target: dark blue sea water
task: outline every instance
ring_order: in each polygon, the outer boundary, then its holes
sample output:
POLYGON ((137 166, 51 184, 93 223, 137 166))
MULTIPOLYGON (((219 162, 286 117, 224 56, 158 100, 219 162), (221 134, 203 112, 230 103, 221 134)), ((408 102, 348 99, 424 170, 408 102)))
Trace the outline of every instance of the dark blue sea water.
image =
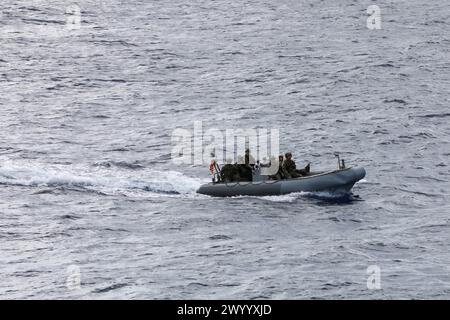
POLYGON ((450 167, 450 89, 450 10, 448 1, 309 1, 305 0, 255 1, 119 1, 77 0, 81 13, 81 28, 68 28, 72 1, 3 1, 0 8, 0 298, 136 299, 175 298, 361 299, 450 298, 450 167), (337 167, 333 152, 339 152, 349 165, 365 166, 368 176, 354 187, 352 196, 342 199, 326 193, 216 199, 195 194, 195 189, 210 178, 207 166, 180 166, 171 161, 173 129, 190 129, 200 119, 206 128, 280 128, 282 151, 291 151, 300 166, 310 162, 314 169, 323 170, 337 167), (381 7, 381 29, 369 30, 366 25, 368 5, 381 7), (368 289, 368 267, 380 268, 380 289, 368 289))

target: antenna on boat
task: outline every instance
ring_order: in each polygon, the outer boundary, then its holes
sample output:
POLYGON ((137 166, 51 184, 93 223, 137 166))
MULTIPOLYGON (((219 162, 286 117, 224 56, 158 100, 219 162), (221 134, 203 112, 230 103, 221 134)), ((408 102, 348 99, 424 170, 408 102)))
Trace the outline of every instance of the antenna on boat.
POLYGON ((334 154, 336 158, 337 156, 338 165, 338 169, 341 169, 341 165, 340 156, 338 152, 335 152, 334 154))
POLYGON ((338 152, 335 152, 334 154, 336 158, 337 156, 338 165, 338 169, 340 170, 345 169, 345 162, 343 158, 341 162, 340 156, 338 152))

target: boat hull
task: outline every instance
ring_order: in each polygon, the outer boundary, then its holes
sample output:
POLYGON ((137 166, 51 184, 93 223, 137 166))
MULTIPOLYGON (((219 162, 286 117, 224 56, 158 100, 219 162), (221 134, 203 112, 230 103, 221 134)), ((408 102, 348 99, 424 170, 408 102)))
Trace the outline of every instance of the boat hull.
POLYGON ((280 180, 271 180, 255 182, 210 183, 202 185, 197 191, 197 193, 219 197, 228 197, 244 195, 245 196, 256 196, 279 195, 297 192, 310 192, 319 191, 342 192, 349 192, 357 181, 363 179, 366 173, 364 168, 360 167, 354 167, 335 171, 320 173, 320 174, 292 179, 280 180))

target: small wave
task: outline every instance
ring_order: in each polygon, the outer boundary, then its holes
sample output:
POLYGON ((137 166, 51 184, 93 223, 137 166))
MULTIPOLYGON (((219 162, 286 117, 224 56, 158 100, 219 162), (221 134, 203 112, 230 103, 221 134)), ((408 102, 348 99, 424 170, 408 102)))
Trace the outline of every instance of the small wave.
POLYGON ((125 152, 130 151, 130 149, 125 147, 117 147, 119 148, 115 148, 108 150, 105 151, 112 152, 125 152))
POLYGON ((440 196, 439 194, 423 192, 415 190, 410 190, 403 188, 398 187, 394 187, 395 190, 397 190, 408 193, 413 194, 424 196, 432 198, 435 198, 440 196))
POLYGON ((45 24, 43 25, 50 24, 65 25, 66 23, 66 21, 60 20, 49 20, 43 19, 29 18, 27 19, 22 19, 25 23, 40 24, 45 24))
POLYGON ((209 237, 210 240, 229 240, 232 238, 230 237, 225 235, 217 234, 219 235, 214 235, 209 237))
POLYGON ((91 117, 98 119, 108 119, 111 117, 104 115, 100 114, 98 115, 94 115, 91 117))
POLYGON ((60 219, 67 220, 75 220, 80 219, 80 216, 68 214, 64 214, 66 215, 62 215, 60 218, 60 219))
POLYGON ((336 203, 344 203, 353 201, 358 199, 358 196, 356 196, 351 193, 346 193, 327 191, 318 191, 316 192, 299 192, 282 195, 272 196, 268 196, 258 197, 259 199, 276 202, 293 202, 301 198, 309 198, 322 201, 336 203))
POLYGON ((89 81, 98 82, 111 82, 122 83, 126 83, 127 81, 123 79, 107 79, 96 78, 92 79, 89 79, 89 81))
POLYGON ((209 285, 204 283, 196 282, 192 282, 187 285, 189 287, 208 287, 209 285))
POLYGON ((306 197, 322 201, 325 203, 332 203, 336 204, 343 203, 349 203, 354 201, 359 200, 359 196, 352 194, 354 193, 348 192, 336 192, 326 191, 323 191, 319 192, 311 192, 306 195, 306 197))
POLYGON ((395 103, 402 104, 406 105, 408 103, 405 100, 401 99, 386 99, 382 102, 387 103, 395 103))
POLYGON ((93 290, 93 293, 103 293, 108 292, 114 290, 115 290, 128 286, 128 284, 126 283, 117 283, 119 284, 114 284, 105 288, 101 288, 93 290))
POLYGON ((145 167, 135 160, 135 162, 117 161, 100 161, 95 163, 94 162, 94 166, 99 167, 108 167, 106 168, 115 167, 131 169, 141 169, 145 167))
POLYGON ((387 62, 389 63, 385 63, 374 65, 374 67, 389 67, 387 68, 392 67, 396 67, 393 63, 387 62))
POLYGON ((132 43, 122 40, 93 40, 88 42, 93 43, 97 45, 107 45, 105 46, 118 45, 128 47, 133 46, 137 46, 136 44, 132 43))
POLYGON ((450 117, 450 113, 443 113, 439 114, 432 114, 418 115, 415 117, 422 118, 439 118, 450 117))

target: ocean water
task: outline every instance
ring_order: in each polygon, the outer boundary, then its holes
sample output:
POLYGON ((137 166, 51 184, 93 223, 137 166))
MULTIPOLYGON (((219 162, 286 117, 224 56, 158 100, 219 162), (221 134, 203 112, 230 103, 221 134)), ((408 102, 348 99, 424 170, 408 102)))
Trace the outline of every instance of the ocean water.
POLYGON ((447 1, 309 1, 305 0, 211 1, 102 1, 78 0, 79 14, 71 1, 7 0, 0 4, 0 280, 0 297, 8 299, 257 299, 450 299, 450 163, 450 75, 450 9, 447 1), (333 153, 338 151, 348 164, 366 167, 367 177, 354 186, 353 194, 344 198, 325 193, 303 193, 270 197, 241 197, 217 199, 194 193, 198 186, 210 180, 207 166, 177 165, 171 161, 172 133, 177 127, 192 130, 194 121, 202 121, 207 128, 280 128, 281 150, 292 151, 299 166, 311 161, 312 169, 323 170, 337 167, 333 153), (380 7, 381 29, 367 29, 367 6, 375 4, 380 7), (378 286, 367 286, 374 269, 378 286))

